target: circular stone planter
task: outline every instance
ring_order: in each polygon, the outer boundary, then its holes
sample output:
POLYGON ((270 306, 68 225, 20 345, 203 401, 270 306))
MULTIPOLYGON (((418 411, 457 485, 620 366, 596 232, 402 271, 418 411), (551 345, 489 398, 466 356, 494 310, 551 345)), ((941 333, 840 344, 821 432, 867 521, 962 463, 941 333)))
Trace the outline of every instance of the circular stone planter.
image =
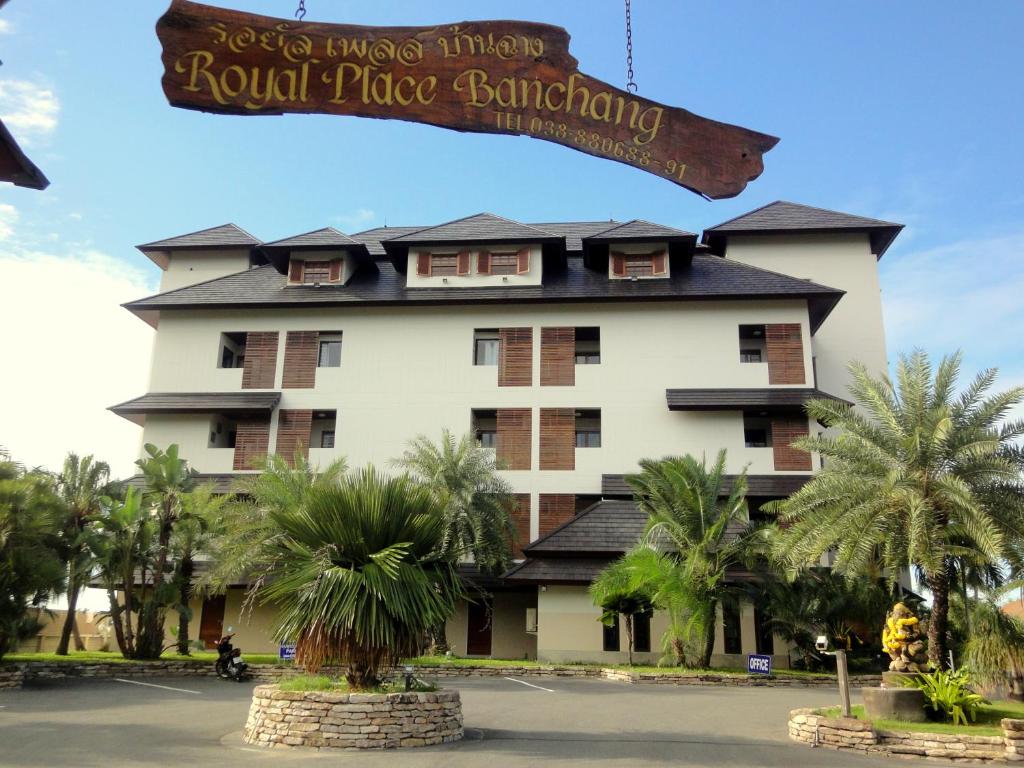
POLYGON ((281 691, 277 685, 261 685, 254 688, 252 702, 243 737, 247 743, 271 747, 301 747, 355 749, 377 749, 425 746, 461 740, 464 734, 459 691, 450 690, 385 694, 281 691))

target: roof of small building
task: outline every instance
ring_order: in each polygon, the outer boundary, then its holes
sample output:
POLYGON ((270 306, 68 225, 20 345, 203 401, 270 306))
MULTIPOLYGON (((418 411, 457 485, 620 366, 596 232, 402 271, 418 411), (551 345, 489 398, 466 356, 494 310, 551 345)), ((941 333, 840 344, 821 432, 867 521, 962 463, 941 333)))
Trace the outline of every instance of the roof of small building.
POLYGON ((388 244, 405 245, 418 245, 456 243, 518 241, 526 242, 530 241, 537 242, 558 239, 558 235, 487 212, 483 212, 434 226, 399 235, 393 236, 382 241, 386 250, 388 244))
POLYGON ((213 227, 136 246, 141 251, 198 248, 235 247, 248 247, 260 245, 261 241, 232 222, 213 227))
POLYGON ((880 257, 903 228, 901 224, 815 207, 779 200, 706 229, 703 233, 702 242, 709 244, 716 253, 722 253, 726 236, 738 234, 779 234, 853 231, 870 234, 873 253, 880 257))
MULTIPOLYGON (((785 497, 797 491, 810 480, 811 475, 807 474, 799 475, 774 474, 770 475, 747 475, 747 495, 753 497, 785 497)), ((624 474, 602 474, 602 495, 606 497, 612 497, 633 498, 633 490, 626 480, 624 474)), ((737 475, 725 475, 722 490, 726 493, 730 493, 737 475)))
POLYGON ((310 232, 262 244, 262 248, 284 248, 289 249, 347 247, 364 245, 360 242, 332 227, 325 227, 310 232))
POLYGON ((523 550, 527 558, 547 554, 585 556, 617 556, 630 549, 642 536, 648 516, 637 507, 631 499, 605 499, 592 505, 552 532, 528 545, 523 550))
POLYGON ((635 219, 628 222, 614 225, 608 229, 597 234, 588 236, 585 240, 602 242, 615 241, 638 241, 696 239, 697 234, 662 225, 635 219))

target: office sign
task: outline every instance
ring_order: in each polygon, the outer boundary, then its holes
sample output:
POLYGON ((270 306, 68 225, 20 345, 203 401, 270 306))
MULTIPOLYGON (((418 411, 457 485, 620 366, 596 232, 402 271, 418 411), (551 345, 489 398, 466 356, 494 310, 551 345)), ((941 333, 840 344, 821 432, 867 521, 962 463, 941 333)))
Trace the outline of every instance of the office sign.
POLYGON ((771 675, 772 658, 770 655, 752 654, 748 654, 748 666, 747 670, 749 674, 771 675))
MULTIPOLYGON (((626 92, 580 72, 569 50, 569 34, 560 27, 523 21, 469 21, 425 27, 379 27, 297 22, 213 7, 184 0, 174 0, 156 25, 164 64, 163 89, 172 106, 237 115, 268 115, 286 113, 319 113, 412 121, 463 131, 529 136, 641 169, 713 199, 736 196, 763 171, 762 155, 778 143, 775 137, 712 120, 626 92)), ((312 150, 324 155, 369 151, 367 147, 342 144, 312 150)))
POLYGON ((279 645, 279 659, 282 661, 295 661, 296 646, 294 645, 279 645))

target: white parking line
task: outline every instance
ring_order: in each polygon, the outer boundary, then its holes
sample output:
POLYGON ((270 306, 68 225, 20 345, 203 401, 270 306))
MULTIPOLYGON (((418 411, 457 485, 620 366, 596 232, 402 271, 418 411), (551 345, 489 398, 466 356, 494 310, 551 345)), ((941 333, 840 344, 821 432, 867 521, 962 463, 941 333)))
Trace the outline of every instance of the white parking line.
POLYGON ((554 693, 555 691, 547 688, 524 681, 509 677, 504 677, 504 679, 547 692, 554 693))
POLYGON ((113 678, 117 682, 131 684, 156 688, 166 690, 201 695, 200 691, 191 690, 172 687, 137 681, 117 678, 113 678))

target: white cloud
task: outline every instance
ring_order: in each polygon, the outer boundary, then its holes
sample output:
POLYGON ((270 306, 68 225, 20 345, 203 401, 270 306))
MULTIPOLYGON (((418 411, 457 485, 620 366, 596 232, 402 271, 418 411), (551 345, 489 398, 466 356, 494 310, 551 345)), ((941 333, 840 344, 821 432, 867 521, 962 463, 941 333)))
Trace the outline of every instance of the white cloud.
POLYGON ((0 444, 26 465, 59 469, 68 451, 95 455, 109 463, 115 476, 126 477, 134 473, 141 435, 139 427, 105 410, 108 406, 145 393, 153 330, 118 305, 154 291, 143 276, 123 263, 95 251, 68 257, 38 251, 0 254, 0 325, 5 331, 2 347, 6 366, 0 382, 0 444))
POLYGON ((52 133, 57 125, 57 119, 60 108, 58 98, 52 89, 39 83, 26 80, 0 79, 0 117, 11 130, 28 143, 34 138, 52 133))
POLYGON ((373 210, 365 208, 359 208, 357 210, 334 216, 333 219, 342 225, 342 229, 348 232, 353 232, 362 230, 367 228, 370 223, 375 219, 376 215, 373 210))
POLYGON ((13 228, 19 217, 19 211, 12 205, 4 203, 0 203, 0 241, 7 240, 14 232, 13 228))
POLYGON ((13 30, 13 26, 8 20, 4 19, 0 19, 0 34, 10 34, 13 30))

